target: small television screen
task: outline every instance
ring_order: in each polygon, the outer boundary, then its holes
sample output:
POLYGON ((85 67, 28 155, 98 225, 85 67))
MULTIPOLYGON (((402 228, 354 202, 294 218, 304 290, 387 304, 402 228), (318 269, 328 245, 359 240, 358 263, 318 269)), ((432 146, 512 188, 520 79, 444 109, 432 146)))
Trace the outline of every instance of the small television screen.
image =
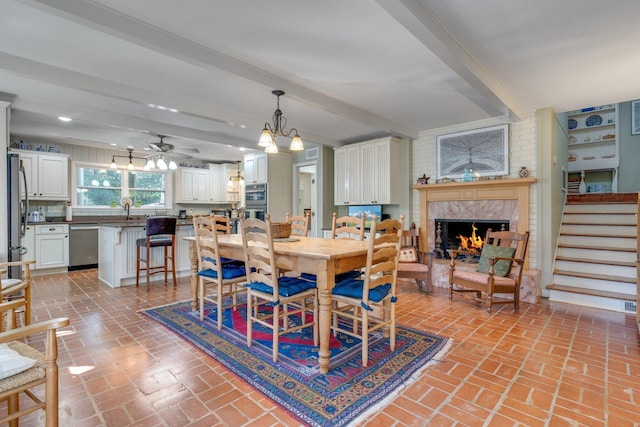
POLYGON ((371 221, 374 214, 378 216, 378 222, 382 219, 382 205, 364 205, 360 206, 348 206, 348 216, 360 217, 362 215, 366 216, 365 224, 365 228, 370 228, 371 221))

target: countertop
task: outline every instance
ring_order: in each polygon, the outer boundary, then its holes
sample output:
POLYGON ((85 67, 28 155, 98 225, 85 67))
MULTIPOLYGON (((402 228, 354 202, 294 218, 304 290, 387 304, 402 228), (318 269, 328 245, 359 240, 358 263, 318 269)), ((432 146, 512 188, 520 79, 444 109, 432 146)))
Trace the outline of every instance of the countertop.
MULTIPOLYGON (((63 217, 55 217, 49 218, 44 222, 28 222, 29 225, 63 224, 76 225, 95 225, 115 227, 144 227, 146 224, 146 216, 131 216, 128 221, 125 216, 75 216, 72 221, 65 221, 63 217)), ((177 226, 184 226, 193 225, 193 221, 191 217, 187 217, 186 219, 177 219, 177 226)))

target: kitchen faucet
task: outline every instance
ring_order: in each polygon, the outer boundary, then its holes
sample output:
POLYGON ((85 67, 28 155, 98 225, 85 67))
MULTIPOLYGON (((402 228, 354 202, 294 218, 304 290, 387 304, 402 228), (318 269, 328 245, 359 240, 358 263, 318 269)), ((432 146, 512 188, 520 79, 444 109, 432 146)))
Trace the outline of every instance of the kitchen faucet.
POLYGON ((130 217, 130 204, 128 203, 124 203, 123 206, 123 208, 126 212, 126 220, 128 221, 130 217))

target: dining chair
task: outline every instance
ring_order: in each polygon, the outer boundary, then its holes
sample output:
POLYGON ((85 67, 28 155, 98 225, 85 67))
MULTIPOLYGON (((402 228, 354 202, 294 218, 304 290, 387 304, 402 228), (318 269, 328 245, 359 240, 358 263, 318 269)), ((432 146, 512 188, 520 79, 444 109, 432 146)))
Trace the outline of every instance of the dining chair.
POLYGON ((519 294, 524 262, 529 238, 529 232, 521 233, 509 231, 503 231, 493 232, 490 228, 486 234, 478 266, 475 271, 457 269, 456 259, 461 250, 449 250, 451 258, 449 269, 450 299, 453 300, 454 294, 475 293, 475 300, 481 300, 483 292, 486 296, 485 300, 488 305, 487 310, 491 315, 493 304, 508 304, 513 303, 515 311, 519 309, 519 294), (512 295, 512 299, 504 298, 508 294, 512 295), (499 299, 495 298, 496 294, 501 294, 499 299))
POLYGON ((136 286, 139 286, 139 280, 140 272, 144 271, 146 275, 147 290, 150 290, 150 275, 164 272, 164 282, 167 283, 168 276, 168 272, 171 272, 174 285, 176 285, 175 250, 175 238, 177 219, 174 217, 148 217, 146 220, 146 238, 136 239, 136 286), (164 252, 162 265, 151 266, 151 248, 162 247, 164 252), (146 248, 145 254, 145 258, 141 258, 141 248, 146 248), (145 263, 145 267, 140 267, 141 263, 145 263), (169 270, 169 260, 172 264, 169 270))
POLYGON ((17 328, 11 319, 15 319, 15 311, 27 303, 23 298, 11 301, 0 303, 0 318, 6 317, 8 324, 7 330, 0 333, 0 401, 7 401, 6 409, 0 419, 0 425, 18 426, 19 419, 40 409, 45 410, 45 426, 50 427, 58 426, 58 350, 56 334, 57 330, 70 324, 69 318, 63 317, 35 323, 30 325, 17 328), (45 333, 44 353, 23 342, 25 338, 29 337, 29 341, 39 342, 38 335, 45 333), (40 391, 34 388, 44 384, 44 400, 40 391))
POLYGON ((402 245, 399 258, 398 273, 398 278, 405 278, 414 279, 420 291, 430 292, 432 287, 432 263, 434 252, 423 252, 421 249, 421 236, 420 229, 413 222, 411 226, 408 230, 403 230, 402 245))
POLYGON ((332 328, 334 335, 341 333, 362 339, 362 364, 365 368, 368 364, 368 350, 369 334, 381 328, 388 329, 391 352, 395 349, 396 324, 395 319, 396 287, 399 255, 402 242, 404 215, 397 219, 387 219, 379 222, 374 214, 371 224, 371 238, 368 242, 365 272, 362 279, 348 279, 336 284, 332 291, 332 328))
POLYGON ((198 260, 198 292, 200 320, 204 320, 204 305, 206 300, 217 306, 217 326, 220 331, 223 323, 223 308, 231 307, 234 311, 238 305, 237 295, 240 290, 239 285, 246 280, 245 266, 236 263, 232 260, 227 261, 220 255, 218 243, 218 234, 216 225, 217 215, 193 217, 196 249, 198 260), (225 297, 231 297, 231 304, 223 305, 225 297))
POLYGON ((332 238, 337 239, 348 238, 346 239, 364 240, 366 216, 364 214, 359 217, 347 216, 337 217, 337 213, 334 212, 332 216, 332 238))
POLYGON ((295 235, 300 236, 307 237, 308 233, 310 218, 310 214, 306 212, 304 216, 291 216, 289 212, 286 213, 285 222, 287 223, 291 223, 291 235, 295 235))
MULTIPOLYGON (((25 302, 23 309, 23 325, 26 326, 31 323, 31 277, 30 266, 35 264, 35 260, 21 260, 23 261, 0 262, 0 279, 1 281, 0 302, 3 302, 18 298, 24 298, 25 302), (5 276, 11 268, 18 266, 21 268, 21 278, 9 278, 5 276)), ((16 312, 13 312, 14 316, 17 316, 16 312)), ((13 318, 15 324, 17 319, 13 318)))
POLYGON ((284 276, 280 277, 275 258, 274 245, 272 236, 270 215, 266 214, 264 221, 257 219, 241 219, 241 231, 247 277, 247 345, 252 346, 253 324, 256 323, 271 330, 272 336, 272 358, 275 363, 278 359, 279 350, 278 345, 280 335, 293 332, 309 327, 313 328, 313 337, 314 345, 318 346, 318 304, 316 282, 309 281, 294 277, 284 276), (300 323, 296 326, 292 326, 289 321, 289 317, 300 315, 300 323))

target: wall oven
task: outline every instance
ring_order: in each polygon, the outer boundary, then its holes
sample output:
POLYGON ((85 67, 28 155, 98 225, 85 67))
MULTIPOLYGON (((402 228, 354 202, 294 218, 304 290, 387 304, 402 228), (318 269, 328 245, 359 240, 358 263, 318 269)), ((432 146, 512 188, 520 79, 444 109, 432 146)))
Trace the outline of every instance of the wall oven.
POLYGON ((245 190, 245 206, 247 209, 260 208, 266 208, 267 202, 267 183, 261 184, 254 184, 246 185, 245 190))

